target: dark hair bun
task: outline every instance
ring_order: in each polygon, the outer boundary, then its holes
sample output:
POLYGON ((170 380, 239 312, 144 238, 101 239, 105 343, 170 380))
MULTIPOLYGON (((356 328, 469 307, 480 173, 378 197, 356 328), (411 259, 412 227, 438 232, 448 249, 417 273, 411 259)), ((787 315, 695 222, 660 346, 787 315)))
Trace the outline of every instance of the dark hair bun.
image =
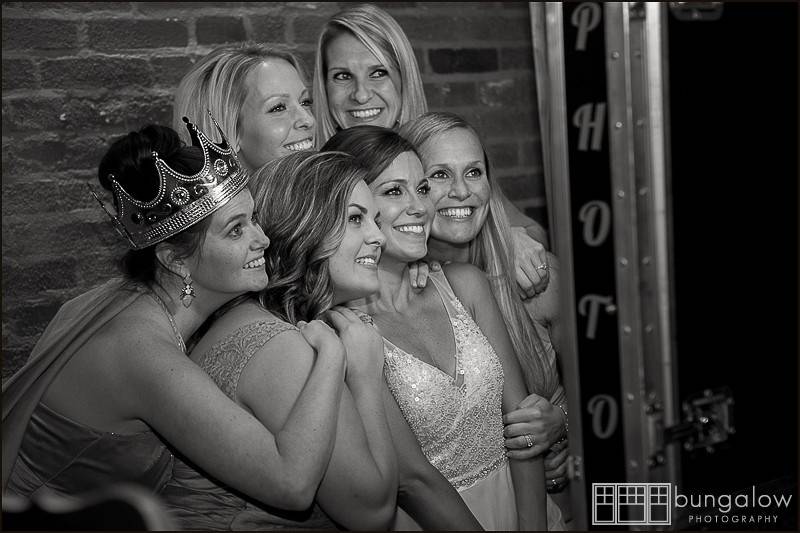
POLYGON ((175 131, 170 127, 152 124, 144 127, 137 132, 132 132, 114 141, 101 161, 98 170, 98 178, 101 185, 107 190, 111 190, 111 175, 127 192, 140 201, 152 200, 158 192, 159 180, 152 153, 153 151, 173 169, 184 174, 194 174, 202 168, 203 160, 202 151, 198 148, 184 145, 175 131))

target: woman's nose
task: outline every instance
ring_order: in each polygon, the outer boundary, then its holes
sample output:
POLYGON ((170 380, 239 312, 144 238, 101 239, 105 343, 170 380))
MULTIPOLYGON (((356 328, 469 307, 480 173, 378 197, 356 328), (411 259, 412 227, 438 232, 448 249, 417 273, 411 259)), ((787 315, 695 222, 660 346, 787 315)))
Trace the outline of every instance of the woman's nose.
POLYGON ((253 249, 267 249, 272 241, 268 238, 259 224, 255 222, 255 229, 256 233, 255 238, 253 244, 253 249))
POLYGON ((354 89, 351 95, 352 99, 361 104, 368 102, 371 97, 371 93, 365 82, 356 80, 354 82, 354 89))
POLYGON ((471 195, 471 192, 463 177, 456 177, 451 181, 451 186, 448 192, 448 197, 453 198, 460 200, 464 200, 471 195))
POLYGON ((296 119, 295 124, 295 129, 312 129, 315 124, 315 120, 309 109, 301 108, 296 119))
POLYGON ((423 216, 428 210, 425 201, 417 195, 413 195, 412 199, 408 206, 407 211, 408 214, 423 216))
POLYGON ((386 240, 385 236, 381 230, 374 221, 372 222, 368 233, 365 240, 367 244, 374 245, 382 248, 386 240))

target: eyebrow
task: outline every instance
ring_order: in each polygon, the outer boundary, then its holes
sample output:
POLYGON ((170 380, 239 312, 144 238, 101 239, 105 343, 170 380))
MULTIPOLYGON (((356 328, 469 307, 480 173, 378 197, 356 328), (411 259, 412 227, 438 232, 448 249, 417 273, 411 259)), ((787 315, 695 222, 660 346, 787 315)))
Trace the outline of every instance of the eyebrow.
POLYGON ((263 101, 266 101, 272 98, 279 98, 277 97, 286 98, 290 98, 290 95, 287 93, 275 93, 277 94, 272 94, 267 96, 263 98, 263 101))
MULTIPOLYGON (((376 64, 367 66, 367 70, 380 68, 383 69, 390 69, 385 64, 381 63, 376 64)), ((347 66, 328 65, 327 69, 330 70, 334 69, 345 70, 349 70, 351 69, 347 66)))
MULTIPOLYGON (((448 168, 452 166, 452 163, 448 162, 446 163, 436 163, 431 165, 431 168, 448 168)), ((484 165, 484 162, 481 160, 475 160, 464 163, 462 164, 466 165, 484 165)))
POLYGON ((242 213, 229 217, 222 225, 220 229, 224 231, 234 223, 239 221, 242 219, 247 218, 247 214, 242 213))
POLYGON ((360 204, 355 203, 351 203, 347 206, 350 207, 355 207, 359 209, 363 214, 366 214, 368 211, 365 207, 360 205, 360 204))

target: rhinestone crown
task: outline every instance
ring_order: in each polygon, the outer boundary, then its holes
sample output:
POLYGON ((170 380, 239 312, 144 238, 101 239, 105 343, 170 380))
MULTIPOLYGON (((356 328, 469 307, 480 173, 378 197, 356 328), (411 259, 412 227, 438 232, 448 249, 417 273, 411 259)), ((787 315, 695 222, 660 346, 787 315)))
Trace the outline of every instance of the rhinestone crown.
POLYGON ((93 190, 92 193, 111 220, 115 228, 133 249, 143 249, 169 238, 186 229, 214 212, 244 188, 248 180, 248 174, 241 165, 235 152, 230 146, 223 132, 209 111, 212 121, 222 137, 222 142, 218 144, 213 142, 184 116, 183 118, 192 140, 192 145, 203 149, 204 163, 201 171, 189 176, 173 170, 159 157, 157 151, 152 153, 159 178, 159 188, 155 197, 148 202, 139 201, 126 192, 113 176, 109 176, 117 208, 117 215, 112 214, 93 190))

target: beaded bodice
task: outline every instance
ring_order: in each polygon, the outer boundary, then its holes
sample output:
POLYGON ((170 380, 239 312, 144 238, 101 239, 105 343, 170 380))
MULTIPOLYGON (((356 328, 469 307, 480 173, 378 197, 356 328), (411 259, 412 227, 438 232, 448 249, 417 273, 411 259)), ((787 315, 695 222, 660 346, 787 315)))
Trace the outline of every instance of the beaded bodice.
POLYGON ((452 328, 456 347, 456 377, 451 376, 438 368, 406 352, 384 338, 385 357, 384 372, 387 383, 403 414, 417 438, 426 457, 457 489, 467 488, 505 463, 502 415, 503 371, 498 356, 478 326, 456 297, 443 274, 437 272, 430 276, 446 308, 452 328))

